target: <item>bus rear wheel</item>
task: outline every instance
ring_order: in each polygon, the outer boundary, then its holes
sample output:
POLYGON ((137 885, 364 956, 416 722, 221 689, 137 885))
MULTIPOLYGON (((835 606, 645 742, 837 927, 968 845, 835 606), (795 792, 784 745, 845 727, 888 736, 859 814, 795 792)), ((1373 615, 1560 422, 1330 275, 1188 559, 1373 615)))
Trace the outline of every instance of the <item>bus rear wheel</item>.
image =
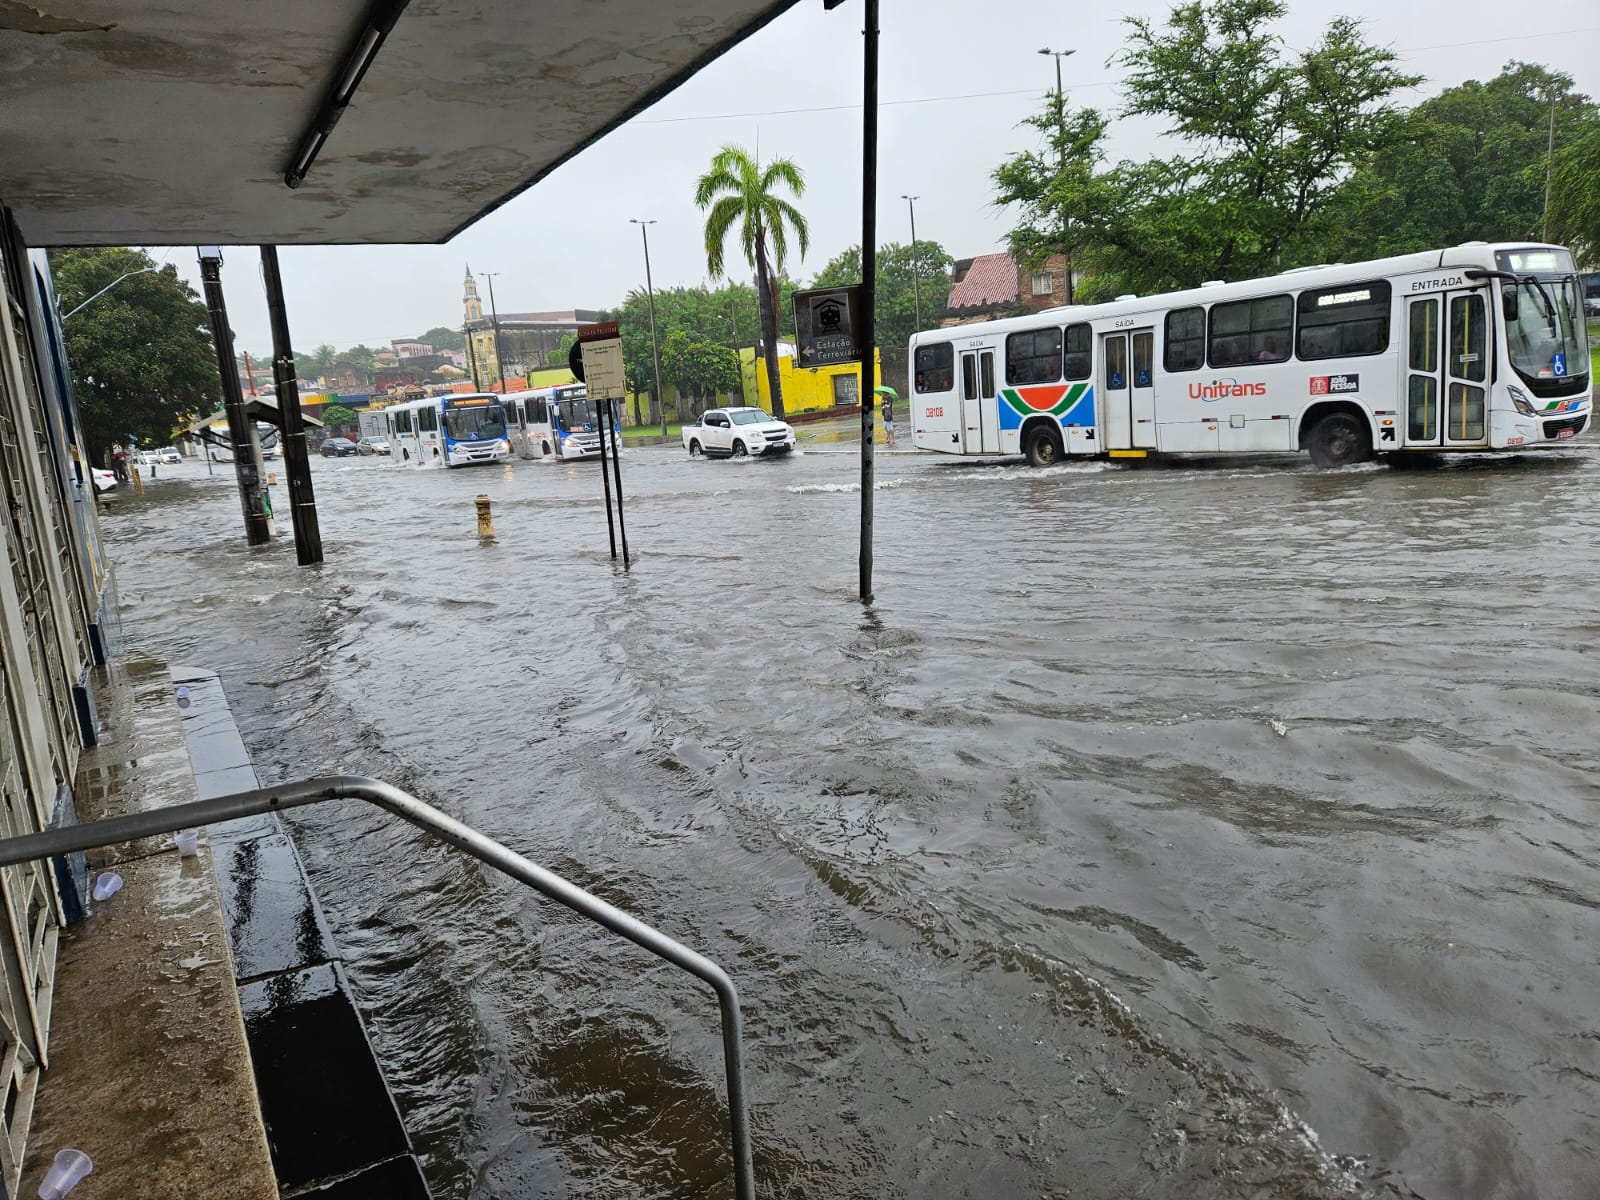
POLYGON ((1320 469, 1332 469, 1367 461, 1372 457, 1371 433, 1358 418, 1347 412, 1336 412, 1322 417, 1312 429, 1307 438, 1307 446, 1314 465, 1320 469))
POLYGON ((1028 463, 1035 467, 1043 467, 1055 464, 1061 459, 1063 452, 1059 435, 1049 425, 1037 424, 1029 430, 1025 447, 1025 452, 1028 463))

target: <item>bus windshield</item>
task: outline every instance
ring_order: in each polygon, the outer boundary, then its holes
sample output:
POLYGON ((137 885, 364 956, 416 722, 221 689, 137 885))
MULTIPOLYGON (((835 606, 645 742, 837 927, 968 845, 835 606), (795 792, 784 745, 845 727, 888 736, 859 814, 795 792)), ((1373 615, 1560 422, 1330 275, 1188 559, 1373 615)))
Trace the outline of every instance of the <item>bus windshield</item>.
POLYGON ((1588 342, 1580 283, 1566 251, 1500 252, 1500 267, 1519 276, 1517 283, 1502 283, 1504 294, 1516 297, 1516 316, 1506 319, 1509 355, 1514 369, 1527 381, 1586 377, 1589 370, 1588 342))
POLYGON ((568 431, 586 432, 593 431, 597 423, 594 403, 586 399, 565 399, 552 407, 558 409, 561 428, 568 431))
POLYGON ((498 404, 487 405, 446 409, 445 413, 446 435, 448 439, 455 441, 479 440, 484 441, 506 438, 506 428, 503 411, 498 404))

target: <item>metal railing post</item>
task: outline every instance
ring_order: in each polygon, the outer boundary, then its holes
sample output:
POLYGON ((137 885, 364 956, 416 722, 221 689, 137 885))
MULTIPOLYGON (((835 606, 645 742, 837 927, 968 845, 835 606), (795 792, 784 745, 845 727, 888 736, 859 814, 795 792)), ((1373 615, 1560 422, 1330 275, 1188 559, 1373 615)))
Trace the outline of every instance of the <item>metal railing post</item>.
POLYGON ((331 776, 234 794, 0 840, 0 867, 230 820, 337 799, 362 799, 431 833, 451 845, 702 980, 714 990, 720 1009, 736 1199, 755 1200, 753 1160, 744 1077, 742 1017, 736 988, 722 967, 636 918, 398 788, 378 780, 359 776, 331 776))

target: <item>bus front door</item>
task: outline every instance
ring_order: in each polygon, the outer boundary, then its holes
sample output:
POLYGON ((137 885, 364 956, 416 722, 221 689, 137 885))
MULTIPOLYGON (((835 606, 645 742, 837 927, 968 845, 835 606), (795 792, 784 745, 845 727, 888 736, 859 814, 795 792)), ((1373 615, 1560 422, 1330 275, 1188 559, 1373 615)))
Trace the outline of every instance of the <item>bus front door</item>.
POLYGON ((1490 354, 1485 296, 1481 289, 1408 299, 1404 439, 1406 446, 1447 448, 1482 444, 1487 436, 1487 379, 1490 354))
POLYGON ((1103 397, 1104 435, 1103 450, 1125 450, 1134 448, 1134 420, 1131 381, 1129 377, 1129 342, 1126 333, 1102 335, 1100 348, 1101 376, 1100 383, 1103 397))
POLYGON ((995 381, 995 355, 993 349, 979 349, 962 352, 961 376, 962 414, 962 449, 964 454, 993 454, 999 452, 998 398, 995 381))

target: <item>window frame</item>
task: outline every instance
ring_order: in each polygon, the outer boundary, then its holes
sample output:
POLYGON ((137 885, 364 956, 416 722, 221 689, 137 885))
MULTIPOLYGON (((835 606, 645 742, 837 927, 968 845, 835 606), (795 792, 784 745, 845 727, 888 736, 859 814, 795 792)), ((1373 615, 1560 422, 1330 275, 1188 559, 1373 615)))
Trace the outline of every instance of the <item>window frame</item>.
POLYGON ((1204 369, 1206 363, 1207 337, 1207 307, 1203 305, 1189 305, 1184 307, 1168 310, 1163 317, 1163 370, 1167 373, 1179 373, 1204 369), (1192 335, 1179 338, 1173 336, 1174 319, 1191 317, 1196 314, 1199 318, 1198 332, 1192 335), (1194 343, 1198 346, 1198 356, 1194 361, 1173 365, 1174 345, 1194 343))
POLYGON ((1004 345, 1006 386, 1027 386, 1056 383, 1062 380, 1064 336, 1062 326, 1049 325, 1007 334, 1004 345), (1047 376, 1030 373, 1025 379, 1013 368, 1023 363, 1033 364, 1050 362, 1053 356, 1054 373, 1047 376), (1055 348, 1053 354, 1036 352, 1037 338, 1054 338, 1055 348), (1013 354, 1013 347, 1021 339, 1028 339, 1029 352, 1013 354))
POLYGON ((1042 296, 1047 297, 1054 294, 1053 274, 1048 271, 1037 271, 1030 274, 1030 291, 1032 297, 1037 298, 1042 296), (1044 285, 1041 290, 1041 280, 1044 285))
POLYGON ((1389 279, 1373 278, 1302 291, 1296 296, 1294 357, 1304 361, 1324 361, 1332 359, 1371 357, 1387 353, 1393 344, 1393 289, 1389 279), (1365 303, 1376 304, 1381 294, 1382 320, 1372 317, 1343 322, 1330 321, 1306 325, 1303 320, 1307 312, 1318 312, 1317 297, 1357 291, 1361 289, 1370 289, 1374 297, 1365 303), (1306 330, 1318 330, 1363 324, 1374 321, 1381 334, 1381 344, 1374 348, 1350 350, 1341 345, 1333 352, 1307 353, 1303 342, 1306 330))
POLYGON ((1063 363, 1063 379, 1068 382, 1078 382, 1090 380, 1093 376, 1094 368, 1094 335, 1092 325, 1088 322, 1077 322, 1065 327, 1063 331, 1062 353, 1063 363), (1080 373, 1075 374, 1068 366, 1070 358, 1081 354, 1083 364, 1080 373), (1072 345, 1074 334, 1081 332, 1084 343, 1082 350, 1073 350, 1072 345))
POLYGON ((955 389, 955 349, 953 343, 946 341, 917 346, 913 354, 913 389, 919 394, 945 394, 955 389), (919 379, 927 376, 945 380, 945 387, 923 387, 919 379), (924 355, 929 356, 928 364, 917 362, 924 355), (943 362, 934 361, 942 357, 943 362))
POLYGON ((1270 295, 1212 303, 1207 314, 1206 360, 1210 367, 1220 369, 1273 364, 1286 362, 1293 358, 1297 301, 1295 294, 1284 292, 1270 295), (1243 330, 1222 334, 1217 331, 1218 312, 1230 315, 1238 309, 1247 309, 1247 319, 1243 330), (1258 325, 1258 307, 1279 302, 1286 307, 1284 324, 1258 325), (1265 359, 1259 357, 1256 347, 1258 338, 1275 336, 1282 338, 1282 351, 1277 357, 1265 359), (1220 357, 1217 352, 1219 340, 1233 341, 1242 338, 1244 346, 1243 358, 1220 357))

